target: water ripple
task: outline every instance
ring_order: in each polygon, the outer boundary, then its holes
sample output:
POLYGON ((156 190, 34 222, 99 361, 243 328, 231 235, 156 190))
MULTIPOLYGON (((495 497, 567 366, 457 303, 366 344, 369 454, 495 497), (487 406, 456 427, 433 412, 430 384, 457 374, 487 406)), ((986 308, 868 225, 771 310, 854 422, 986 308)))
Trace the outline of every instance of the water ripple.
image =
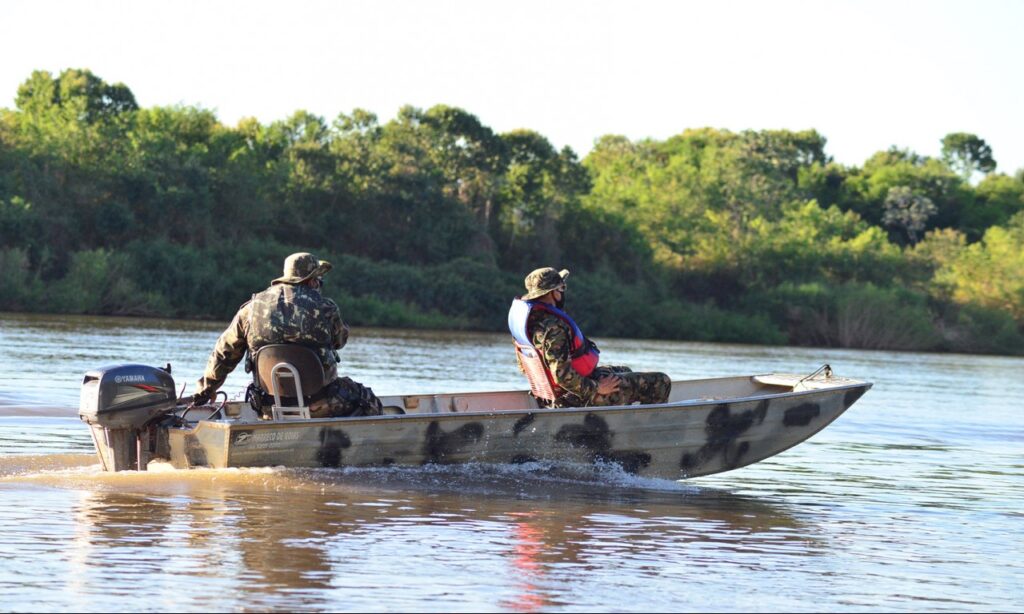
MULTIPOLYGON (((0 593, 11 610, 66 611, 657 611, 1014 611, 1024 600, 1024 543, 1021 536, 1024 470, 1019 448, 1024 439, 1024 360, 1013 358, 618 340, 603 341, 604 357, 635 368, 665 370, 678 379, 774 371, 807 372, 828 361, 838 373, 873 380, 876 386, 847 413, 809 441, 767 461, 736 471, 685 482, 639 479, 612 466, 580 468, 531 463, 525 465, 324 470, 259 469, 102 473, 87 432, 75 416, 80 378, 86 369, 117 362, 173 363, 176 382, 192 385, 223 324, 4 315, 0 322, 0 498, 0 593)), ((504 335, 357 330, 342 356, 347 373, 381 393, 522 388, 504 335)), ((227 388, 245 387, 245 373, 233 373, 227 388)))

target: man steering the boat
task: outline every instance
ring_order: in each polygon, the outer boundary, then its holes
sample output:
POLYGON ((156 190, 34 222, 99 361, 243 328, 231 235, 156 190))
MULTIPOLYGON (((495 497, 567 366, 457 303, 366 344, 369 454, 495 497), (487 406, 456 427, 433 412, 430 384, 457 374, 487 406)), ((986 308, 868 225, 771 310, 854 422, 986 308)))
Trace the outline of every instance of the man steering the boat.
POLYGON ((624 366, 598 366, 599 352, 596 345, 584 335, 572 318, 563 310, 569 271, 546 267, 534 270, 525 279, 526 294, 513 300, 509 315, 509 329, 516 341, 519 366, 530 382, 531 390, 539 401, 550 407, 574 407, 664 403, 668 400, 672 381, 666 374, 658 372, 635 372, 624 366))
MULTIPOLYGON (((330 262, 320 260, 310 253, 301 252, 288 256, 284 262, 283 275, 272 281, 269 288, 257 294, 239 308, 231 323, 221 335, 209 359, 203 376, 197 383, 197 393, 191 398, 195 405, 209 402, 230 373, 248 352, 251 358, 262 346, 274 344, 299 344, 316 350, 321 360, 328 383, 322 395, 309 399, 310 416, 315 418, 378 415, 382 414, 382 404, 370 389, 348 378, 337 376, 338 352, 348 341, 349 328, 342 320, 339 307, 334 301, 322 295, 323 277, 332 267, 330 262)), ((255 391, 264 396, 268 391, 255 391)))

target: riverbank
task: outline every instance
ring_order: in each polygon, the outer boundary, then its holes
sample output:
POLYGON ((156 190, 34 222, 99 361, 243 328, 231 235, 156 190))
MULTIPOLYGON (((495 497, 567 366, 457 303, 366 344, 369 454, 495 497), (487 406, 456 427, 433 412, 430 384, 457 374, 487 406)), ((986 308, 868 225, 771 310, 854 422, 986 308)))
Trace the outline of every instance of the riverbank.
MULTIPOLYGON (((623 282, 613 271, 571 273, 566 307, 592 338, 662 339, 684 341, 1008 355, 1024 355, 1024 333, 1007 311, 930 297, 910 289, 853 282, 838 285, 782 283, 768 290, 734 290, 728 309, 709 297, 700 303, 686 298, 697 291, 676 292, 668 278, 655 276, 623 282)), ((242 303, 280 274, 278 262, 298 247, 261 244, 262 257, 242 258, 257 251, 256 245, 241 245, 230 251, 202 251, 168 244, 147 247, 138 245, 125 251, 97 250, 72 254, 68 274, 47 284, 29 274, 17 275, 17 261, 0 268, 0 310, 23 313, 126 316, 226 324, 242 303), (209 262, 223 263, 220 269, 210 269, 209 262)), ((499 270, 495 265, 466 258, 431 266, 413 266, 318 250, 318 255, 336 264, 326 279, 324 293, 338 302, 345 319, 351 326, 438 330, 505 332, 510 300, 523 291, 521 275, 499 270)))
POLYGON ((139 108, 127 85, 111 85, 85 69, 69 69, 57 75, 37 70, 18 91, 16 109, 0 109, 0 310, 71 314, 112 314, 225 320, 244 300, 280 274, 281 261, 291 252, 310 251, 336 264, 325 286, 352 324, 435 329, 503 331, 509 302, 530 270, 543 266, 571 269, 568 307, 589 334, 598 336, 879 349, 1021 354, 1024 345, 1024 175, 995 172, 994 158, 978 169, 960 146, 988 147, 978 135, 947 134, 941 159, 892 148, 875 153, 859 166, 836 165, 826 151, 827 138, 814 130, 724 130, 694 127, 662 141, 601 135, 584 160, 528 129, 497 134, 467 110, 441 105, 426 109, 407 107, 385 124, 365 109, 339 114, 333 123, 304 111, 265 126, 252 119, 227 127, 210 110, 194 107, 139 108))

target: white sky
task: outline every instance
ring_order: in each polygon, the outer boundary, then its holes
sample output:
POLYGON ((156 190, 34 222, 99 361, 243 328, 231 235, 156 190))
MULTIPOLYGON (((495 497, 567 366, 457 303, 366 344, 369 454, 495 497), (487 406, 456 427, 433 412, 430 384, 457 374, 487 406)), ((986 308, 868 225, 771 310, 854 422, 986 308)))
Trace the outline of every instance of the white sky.
POLYGON ((431 1, 175 0, 1 0, 0 5, 0 107, 13 107, 17 88, 35 69, 87 68, 108 82, 125 82, 142 106, 185 104, 212 109, 229 126, 248 115, 268 124, 302 108, 331 120, 339 113, 363 107, 387 122, 404 103, 425 108, 441 103, 462 107, 498 132, 527 127, 545 135, 557 148, 568 144, 583 158, 601 134, 663 139, 689 128, 709 126, 730 129, 816 129, 828 139, 827 152, 843 164, 860 165, 873 153, 895 144, 923 155, 939 155, 941 137, 950 132, 972 132, 989 142, 1001 171, 1011 173, 1024 165, 1024 0, 690 1, 598 0, 431 1))

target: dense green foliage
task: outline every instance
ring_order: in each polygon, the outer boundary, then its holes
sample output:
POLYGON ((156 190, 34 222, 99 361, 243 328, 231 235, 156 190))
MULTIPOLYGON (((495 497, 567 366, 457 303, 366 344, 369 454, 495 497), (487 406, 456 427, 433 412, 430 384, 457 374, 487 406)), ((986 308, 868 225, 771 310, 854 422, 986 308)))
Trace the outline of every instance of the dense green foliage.
POLYGON ((86 70, 67 70, 57 76, 37 71, 18 89, 16 108, 0 110, 0 310, 225 318, 278 273, 285 255, 309 250, 336 263, 326 288, 352 324, 503 330, 508 303, 532 268, 548 265, 571 268, 569 306, 592 335, 877 348, 1024 353, 1024 174, 1000 175, 988 144, 973 134, 953 133, 943 139, 941 160, 897 149, 878 152, 858 168, 835 164, 825 153, 826 138, 816 132, 691 130, 663 141, 602 137, 584 161, 528 129, 498 135, 467 111, 450 107, 404 108, 387 124, 359 109, 330 121, 303 111, 267 126, 249 118, 230 128, 205 109, 190 107, 140 108, 126 85, 110 85, 86 70))

